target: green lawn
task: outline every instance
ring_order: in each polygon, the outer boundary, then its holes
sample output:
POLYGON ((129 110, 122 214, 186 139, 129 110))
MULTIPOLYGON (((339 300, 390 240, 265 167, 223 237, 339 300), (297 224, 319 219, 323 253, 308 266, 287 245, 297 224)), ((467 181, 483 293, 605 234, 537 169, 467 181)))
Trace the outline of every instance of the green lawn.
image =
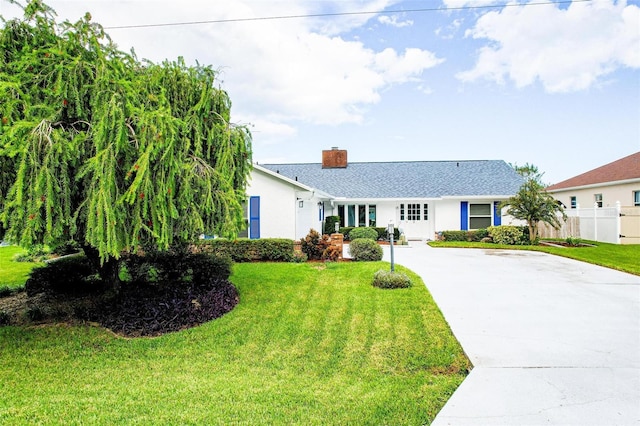
POLYGON ((433 247, 454 247, 473 248, 496 249, 527 250, 540 251, 570 258, 594 264, 607 267, 636 275, 640 275, 640 245, 621 245, 590 241, 582 241, 596 246, 593 247, 559 248, 555 247, 535 246, 520 246, 500 245, 489 243, 463 242, 448 242, 438 241, 428 243, 433 247))
POLYGON ((27 262, 16 262, 12 260, 14 255, 25 252, 27 251, 17 246, 6 246, 4 247, 0 247, 0 287, 8 287, 13 288, 23 286, 31 269, 38 264, 27 262))
POLYGON ((374 424, 429 424, 466 375, 470 365, 419 277, 403 268, 416 284, 411 289, 381 290, 369 285, 375 270, 389 267, 386 262, 352 263, 266 263, 236 264, 231 278, 240 291, 240 303, 232 312, 203 326, 155 338, 124 339, 92 326, 0 327, 0 424, 374 424))

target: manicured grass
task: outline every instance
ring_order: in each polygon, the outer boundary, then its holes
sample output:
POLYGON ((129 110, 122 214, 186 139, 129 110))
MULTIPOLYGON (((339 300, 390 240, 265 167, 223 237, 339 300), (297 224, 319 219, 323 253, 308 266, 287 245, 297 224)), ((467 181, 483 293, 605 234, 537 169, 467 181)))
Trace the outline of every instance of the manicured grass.
POLYGON ((121 339, 99 328, 87 326, 0 327, 0 424, 323 424, 429 424, 466 375, 470 365, 420 278, 404 268, 397 267, 414 281, 412 289, 382 290, 369 285, 376 270, 389 267, 386 262, 352 263, 268 263, 236 264, 231 278, 240 291, 240 303, 232 312, 202 326, 157 338, 121 339))
POLYGON ((501 245, 489 243, 463 242, 453 242, 437 241, 428 243, 433 247, 452 247, 497 249, 528 250, 539 251, 574 259, 598 265, 607 267, 636 275, 640 275, 640 245, 623 245, 613 244, 591 241, 582 241, 596 247, 588 247, 562 248, 542 246, 519 246, 501 245))
POLYGON ((0 287, 8 287, 13 288, 23 286, 30 272, 30 270, 39 264, 30 262, 17 262, 13 261, 13 256, 19 253, 25 252, 25 250, 16 246, 7 246, 3 247, 0 247, 0 287))

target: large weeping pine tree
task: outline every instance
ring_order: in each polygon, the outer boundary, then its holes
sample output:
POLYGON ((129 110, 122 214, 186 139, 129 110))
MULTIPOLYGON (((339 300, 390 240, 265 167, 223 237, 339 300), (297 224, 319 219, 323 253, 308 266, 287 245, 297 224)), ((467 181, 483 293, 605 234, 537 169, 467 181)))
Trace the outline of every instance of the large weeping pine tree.
POLYGON ((56 23, 54 11, 38 0, 24 6, 24 19, 2 20, 0 33, 0 237, 27 247, 37 243, 53 245, 69 240, 78 241, 93 260, 104 267, 125 252, 133 252, 142 246, 166 250, 174 244, 192 240, 204 232, 233 237, 244 225, 242 205, 251 164, 251 139, 247 128, 230 124, 230 101, 226 92, 216 87, 216 72, 209 66, 187 66, 183 60, 154 64, 118 50, 100 25, 92 22, 89 13, 76 23, 56 23))

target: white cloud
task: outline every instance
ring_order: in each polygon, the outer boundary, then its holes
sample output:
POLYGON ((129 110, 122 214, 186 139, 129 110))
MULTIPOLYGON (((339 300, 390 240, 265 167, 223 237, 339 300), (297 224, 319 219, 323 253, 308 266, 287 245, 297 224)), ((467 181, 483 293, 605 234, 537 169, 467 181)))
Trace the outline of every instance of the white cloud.
MULTIPOLYGON (((123 51, 134 46, 139 57, 157 61, 183 56, 189 62, 197 61, 220 68, 220 77, 233 102, 234 120, 259 119, 264 132, 287 135, 295 121, 322 124, 358 123, 363 121, 365 108, 380 101, 382 91, 391 85, 404 83, 419 77, 423 71, 443 62, 429 51, 415 48, 400 52, 390 48, 379 52, 366 46, 362 42, 344 39, 341 35, 376 18, 375 13, 331 18, 262 20, 148 28, 107 30, 123 51)), ((59 16, 76 20, 89 10, 95 21, 107 27, 156 23, 220 20, 243 18, 384 10, 398 0, 300 1, 288 0, 276 1, 242 0, 214 3, 205 0, 172 1, 98 0, 90 2, 67 0, 49 0, 50 5, 59 12, 59 16)), ((403 24, 392 18, 387 23, 398 25, 403 24)))
POLYGON ((464 20, 462 19, 454 19, 450 24, 445 27, 439 27, 434 31, 435 35, 443 39, 448 40, 453 39, 457 33, 461 26, 464 20))
POLYGON ((375 55, 375 61, 377 69, 381 72, 385 79, 385 83, 402 83, 415 80, 421 74, 424 69, 433 67, 445 61, 436 57, 434 53, 415 48, 409 48, 405 49, 404 55, 399 55, 394 49, 388 48, 375 55))
POLYGON ((382 24, 387 25, 394 27, 400 28, 410 26, 412 26, 414 22, 411 20, 398 21, 398 20, 397 16, 393 15, 394 16, 381 15, 383 16, 378 17, 378 21, 382 24))
POLYGON ((605 0, 596 2, 574 3, 564 10, 554 6, 530 6, 508 7, 501 10, 484 14, 466 34, 474 38, 489 40, 489 44, 481 48, 474 68, 456 75, 463 81, 473 81, 483 78, 502 83, 507 79, 513 81, 517 87, 524 87, 540 81, 547 92, 567 92, 588 89, 604 76, 622 67, 640 68, 640 8, 622 1, 605 0))

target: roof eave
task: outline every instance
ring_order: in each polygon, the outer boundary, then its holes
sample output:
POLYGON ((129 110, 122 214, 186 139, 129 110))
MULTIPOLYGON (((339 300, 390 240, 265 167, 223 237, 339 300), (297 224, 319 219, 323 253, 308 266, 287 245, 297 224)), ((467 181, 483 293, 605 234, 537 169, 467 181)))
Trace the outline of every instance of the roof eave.
POLYGON ((559 188, 551 189, 547 189, 547 192, 552 193, 567 191, 572 190, 579 190, 599 187, 619 185, 640 182, 640 178, 634 178, 628 179, 615 181, 603 182, 588 184, 584 185, 570 186, 559 188))

